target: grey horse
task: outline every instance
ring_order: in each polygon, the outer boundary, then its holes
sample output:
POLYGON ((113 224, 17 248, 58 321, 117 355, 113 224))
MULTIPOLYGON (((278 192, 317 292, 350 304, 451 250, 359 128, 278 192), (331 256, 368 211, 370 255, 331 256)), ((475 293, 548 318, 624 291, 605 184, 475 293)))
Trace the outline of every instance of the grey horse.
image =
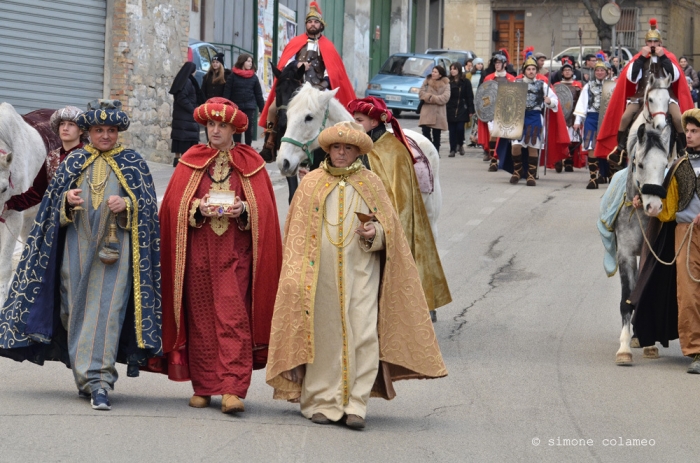
MULTIPOLYGON (((653 128, 652 124, 639 125, 635 136, 628 140, 629 168, 615 175, 627 175, 624 200, 614 225, 614 233, 617 244, 617 259, 622 287, 620 309, 622 320, 622 329, 620 337, 620 347, 616 354, 616 363, 620 365, 628 365, 632 363, 632 355, 630 347, 631 335, 631 322, 633 307, 628 300, 636 284, 638 276, 638 267, 637 258, 641 256, 644 239, 642 234, 649 222, 649 216, 658 214, 662 208, 661 197, 665 197, 665 191, 662 186, 666 168, 672 159, 670 143, 673 128, 668 124, 660 131, 653 128), (637 195, 641 196, 644 214, 635 210, 631 200, 637 195)), ((658 356, 658 350, 654 347, 645 348, 645 356, 653 358, 658 356)))

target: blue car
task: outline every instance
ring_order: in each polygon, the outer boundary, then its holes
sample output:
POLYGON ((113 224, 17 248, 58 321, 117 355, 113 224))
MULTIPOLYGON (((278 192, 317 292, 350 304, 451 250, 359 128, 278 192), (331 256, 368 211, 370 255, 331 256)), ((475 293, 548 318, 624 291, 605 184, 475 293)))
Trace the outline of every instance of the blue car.
POLYGON ((393 55, 386 61, 377 75, 371 80, 365 93, 365 97, 374 96, 383 99, 394 114, 398 116, 403 110, 413 111, 417 109, 419 101, 418 95, 424 80, 432 71, 433 67, 439 65, 444 67, 446 71, 449 70, 450 61, 447 57, 440 55, 405 53, 401 53, 393 55))

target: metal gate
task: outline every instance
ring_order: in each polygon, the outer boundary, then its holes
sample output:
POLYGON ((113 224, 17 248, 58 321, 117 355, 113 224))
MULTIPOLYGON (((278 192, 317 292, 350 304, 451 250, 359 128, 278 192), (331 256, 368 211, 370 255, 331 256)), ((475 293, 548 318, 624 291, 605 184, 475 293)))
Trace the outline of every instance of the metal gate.
POLYGON ((40 108, 58 108, 69 104, 84 108, 89 100, 102 97, 104 73, 106 0, 0 0, 0 93, 0 102, 9 102, 21 114, 40 108))

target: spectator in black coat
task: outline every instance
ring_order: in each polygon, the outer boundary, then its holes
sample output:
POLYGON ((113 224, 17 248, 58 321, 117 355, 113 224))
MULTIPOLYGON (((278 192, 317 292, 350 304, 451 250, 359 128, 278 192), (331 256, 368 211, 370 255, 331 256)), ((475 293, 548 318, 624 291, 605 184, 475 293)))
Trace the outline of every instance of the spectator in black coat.
MULTIPOLYGON (((245 133, 245 144, 250 145, 252 141, 252 132, 256 119, 255 114, 257 109, 262 112, 265 102, 263 98, 261 86, 257 76, 251 55, 243 53, 238 58, 226 82, 224 93, 224 97, 235 103, 248 117, 249 122, 248 127, 245 133)), ((234 139, 237 143, 241 141, 241 134, 235 134, 234 139)))
POLYGON ((450 149, 449 157, 454 157, 456 152, 459 151, 460 155, 464 155, 465 123, 469 121, 474 112, 472 84, 470 80, 463 77, 460 63, 452 63, 450 67, 449 84, 450 82, 450 98, 446 105, 446 109, 449 133, 450 149))
MULTIPOLYGON (((549 77, 550 85, 553 85, 562 81, 561 69, 560 69, 553 73, 553 76, 549 77)), ((574 80, 580 81, 582 80, 581 71, 577 69, 574 69, 574 80)), ((573 63, 575 63, 575 59, 573 56, 565 55, 561 57, 562 64, 565 59, 569 60, 573 63)))
POLYGON ((172 144, 171 151, 175 154, 172 166, 176 166, 182 154, 191 147, 199 143, 199 136, 200 130, 199 125, 194 119, 193 114, 196 107, 204 103, 204 97, 194 76, 196 69, 195 63, 186 62, 177 74, 169 91, 174 96, 173 109, 173 119, 171 133, 172 144))
POLYGON ((232 72, 224 67, 224 53, 218 53, 211 59, 211 66, 203 79, 202 86, 202 90, 206 101, 214 97, 224 97, 224 93, 226 82, 231 73, 232 72))

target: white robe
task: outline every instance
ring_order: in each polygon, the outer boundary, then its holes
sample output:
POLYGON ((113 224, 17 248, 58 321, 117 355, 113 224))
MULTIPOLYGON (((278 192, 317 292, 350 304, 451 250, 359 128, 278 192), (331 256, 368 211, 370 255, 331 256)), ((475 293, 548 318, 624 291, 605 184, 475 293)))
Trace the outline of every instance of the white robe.
POLYGON ((315 362, 307 364, 300 400, 302 414, 309 419, 316 413, 322 413, 332 421, 338 421, 346 414, 354 414, 365 418, 367 403, 379 368, 379 347, 377 325, 379 286, 381 280, 380 269, 380 256, 375 252, 384 249, 384 232, 380 224, 375 222, 377 234, 371 245, 360 238, 354 231, 360 224, 354 211, 369 213, 369 208, 352 186, 347 183, 344 187, 338 186, 326 197, 326 216, 330 222, 323 220, 320 265, 314 308, 315 362), (347 235, 351 234, 344 249, 331 243, 331 239, 338 244, 342 241, 341 231, 347 235), (344 205, 342 215, 339 208, 341 191, 344 190, 344 205), (333 226, 349 215, 342 225, 333 226))

